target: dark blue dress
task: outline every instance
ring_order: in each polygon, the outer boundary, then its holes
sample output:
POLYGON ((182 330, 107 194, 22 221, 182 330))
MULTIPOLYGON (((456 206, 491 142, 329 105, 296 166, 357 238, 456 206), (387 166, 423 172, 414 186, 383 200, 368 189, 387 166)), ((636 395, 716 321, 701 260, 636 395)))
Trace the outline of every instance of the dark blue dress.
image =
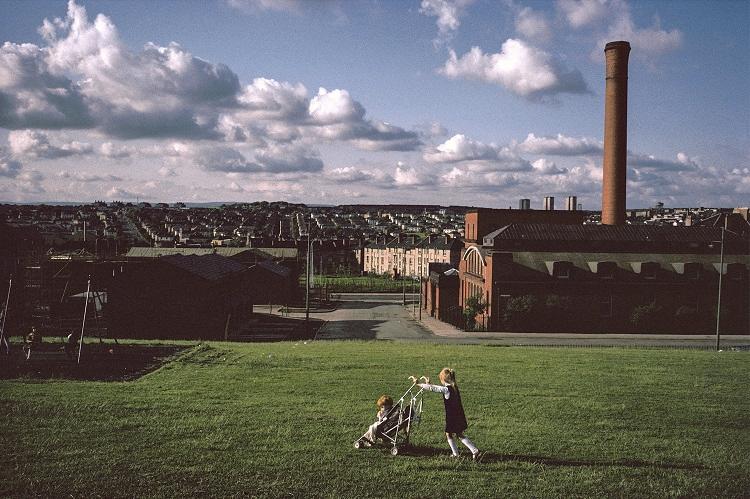
POLYGON ((445 409, 445 417, 446 421, 445 428, 445 433, 462 433, 466 430, 468 426, 462 405, 459 391, 457 387, 447 386, 450 394, 448 399, 443 398, 445 409))

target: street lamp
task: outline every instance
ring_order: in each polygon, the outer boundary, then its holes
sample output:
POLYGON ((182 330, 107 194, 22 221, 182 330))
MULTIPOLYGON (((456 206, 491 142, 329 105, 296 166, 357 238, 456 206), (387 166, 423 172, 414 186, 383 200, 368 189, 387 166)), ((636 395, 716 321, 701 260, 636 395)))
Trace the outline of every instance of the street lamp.
POLYGON ((721 304, 722 282, 722 278, 724 270, 723 258, 724 256, 725 228, 721 226, 721 239, 720 260, 717 303, 716 326, 716 351, 720 351, 720 320, 721 304))

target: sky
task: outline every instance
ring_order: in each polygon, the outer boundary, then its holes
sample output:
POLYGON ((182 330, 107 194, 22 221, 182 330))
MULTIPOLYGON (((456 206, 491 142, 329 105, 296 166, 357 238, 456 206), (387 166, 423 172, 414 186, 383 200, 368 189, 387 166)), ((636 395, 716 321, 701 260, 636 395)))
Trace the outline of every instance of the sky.
POLYGON ((314 204, 382 204, 395 203, 517 207, 519 198, 530 198, 532 208, 541 208, 544 196, 556 196, 559 210, 566 196, 577 196, 584 209, 600 210, 604 93, 604 44, 623 39, 630 42, 627 207, 638 208, 662 202, 667 206, 750 206, 750 1, 546 0, 344 0, 84 1, 0 0, 0 202, 80 201, 243 202, 281 200, 314 204))

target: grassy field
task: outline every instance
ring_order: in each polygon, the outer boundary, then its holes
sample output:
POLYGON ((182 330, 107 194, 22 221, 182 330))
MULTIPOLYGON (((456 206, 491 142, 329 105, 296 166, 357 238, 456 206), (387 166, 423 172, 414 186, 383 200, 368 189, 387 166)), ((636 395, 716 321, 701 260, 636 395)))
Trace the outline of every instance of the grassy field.
POLYGON ((1 496, 229 496, 356 497, 379 496, 430 497, 743 497, 750 493, 750 404, 747 392, 750 370, 749 353, 674 350, 525 348, 373 342, 312 342, 263 344, 211 344, 199 346, 138 380, 125 382, 0 380, 0 417, 2 421, 0 488, 1 496), (378 449, 355 450, 351 443, 364 432, 374 414, 374 400, 383 392, 395 395, 407 386, 407 374, 434 374, 446 364, 456 368, 470 425, 468 433, 486 454, 482 463, 450 459, 442 432, 443 408, 438 395, 428 394, 421 426, 413 433, 414 449, 395 458, 378 449))
MULTIPOLYGON (((330 293, 401 293, 405 286, 407 295, 412 292, 413 284, 418 294, 419 289, 419 283, 414 284, 413 281, 408 279, 402 281, 380 276, 314 276, 314 282, 316 286, 322 286, 326 287, 330 293)), ((304 275, 299 281, 304 288, 304 275)))

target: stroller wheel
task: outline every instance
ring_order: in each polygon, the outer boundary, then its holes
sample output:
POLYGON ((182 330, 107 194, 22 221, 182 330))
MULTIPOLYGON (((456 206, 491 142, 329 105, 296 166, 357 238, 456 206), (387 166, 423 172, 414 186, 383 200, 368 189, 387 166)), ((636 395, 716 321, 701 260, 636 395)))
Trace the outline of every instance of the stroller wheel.
POLYGON ((391 455, 395 456, 398 455, 399 451, 398 447, 394 446, 391 450, 391 455))
POLYGON ((354 442, 354 448, 356 449, 360 449, 362 446, 362 442, 359 440, 358 440, 354 442))

